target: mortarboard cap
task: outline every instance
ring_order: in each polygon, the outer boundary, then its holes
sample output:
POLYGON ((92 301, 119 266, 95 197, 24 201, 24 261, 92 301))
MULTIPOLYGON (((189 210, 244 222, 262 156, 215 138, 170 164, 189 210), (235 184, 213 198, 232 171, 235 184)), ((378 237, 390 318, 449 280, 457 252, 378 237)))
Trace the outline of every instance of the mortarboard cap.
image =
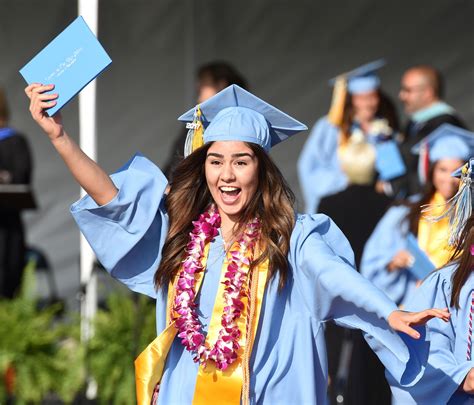
POLYGON ((383 58, 375 61, 368 63, 350 71, 337 76, 336 78, 330 80, 330 84, 333 85, 339 77, 345 78, 347 81, 347 86, 349 93, 354 94, 367 92, 377 90, 380 86, 380 79, 375 72, 387 63, 383 58))
POLYGON ((204 131, 202 142, 233 140, 255 143, 259 145, 268 152, 271 147, 283 141, 294 134, 307 129, 305 125, 233 83, 212 97, 179 117, 179 121, 195 123, 197 112, 204 131))
POLYGON ((412 147, 411 152, 415 154, 420 154, 423 148, 427 147, 428 158, 431 163, 435 162, 441 159, 458 159, 466 161, 473 155, 474 149, 474 133, 447 123, 440 126, 432 132, 420 142, 412 147))

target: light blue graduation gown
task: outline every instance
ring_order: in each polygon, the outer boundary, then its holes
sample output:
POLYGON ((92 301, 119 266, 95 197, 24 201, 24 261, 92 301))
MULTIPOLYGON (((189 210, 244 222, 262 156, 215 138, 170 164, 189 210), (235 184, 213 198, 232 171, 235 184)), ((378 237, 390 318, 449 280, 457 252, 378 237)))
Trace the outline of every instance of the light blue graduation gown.
POLYGON ((452 316, 447 324, 438 318, 429 322, 427 329, 427 338, 430 343, 428 364, 421 380, 409 389, 403 389, 395 385, 392 389, 396 405, 423 404, 435 405, 439 404, 460 405, 474 404, 474 396, 458 391, 458 387, 474 364, 472 360, 467 360, 468 335, 468 326, 471 307, 471 295, 474 290, 474 276, 472 272, 461 290, 459 302, 460 310, 450 306, 452 287, 451 279, 456 267, 451 265, 431 274, 416 291, 413 297, 406 305, 407 309, 415 311, 425 307, 448 308, 452 316))
POLYGON ((386 293, 393 301, 399 305, 405 304, 416 288, 417 280, 408 269, 401 269, 391 272, 387 271, 387 266, 398 251, 407 249, 408 221, 404 220, 410 210, 407 206, 401 205, 391 207, 382 218, 372 233, 365 246, 361 261, 360 268, 361 274, 386 293))
POLYGON ((337 152, 339 141, 339 135, 340 129, 335 126, 328 121, 327 117, 323 117, 316 122, 312 129, 308 138, 301 152, 297 166, 300 185, 305 204, 305 212, 312 214, 316 212, 320 201, 324 197, 336 193, 345 189, 348 185, 348 181, 347 177, 341 168, 337 152))
MULTIPOLYGON (((414 341, 405 335, 399 335, 390 329, 386 320, 396 306, 386 295, 361 276, 353 267, 353 254, 347 239, 330 219, 323 215, 298 215, 292 235, 288 259, 291 269, 286 286, 278 293, 278 276, 267 285, 250 365, 251 371, 250 392, 252 404, 326 404, 327 366, 323 326, 325 321, 332 319, 342 326, 361 329, 367 333, 366 339, 395 379, 403 384, 409 384, 419 377, 427 354, 415 348, 414 341)), ((160 170, 144 157, 137 155, 123 168, 111 177, 119 190, 116 197, 106 205, 98 207, 88 195, 71 206, 71 211, 77 223, 99 259, 109 273, 133 290, 156 298, 157 331, 158 335, 166 326, 166 291, 154 291, 153 276, 159 263, 168 225, 163 195, 167 182, 160 170)), ((159 404, 191 404, 193 396, 198 366, 176 337, 168 356, 160 388, 159 404)), ((222 238, 218 235, 211 244, 206 272, 198 300, 200 321, 206 331, 210 320, 224 256, 222 238)))

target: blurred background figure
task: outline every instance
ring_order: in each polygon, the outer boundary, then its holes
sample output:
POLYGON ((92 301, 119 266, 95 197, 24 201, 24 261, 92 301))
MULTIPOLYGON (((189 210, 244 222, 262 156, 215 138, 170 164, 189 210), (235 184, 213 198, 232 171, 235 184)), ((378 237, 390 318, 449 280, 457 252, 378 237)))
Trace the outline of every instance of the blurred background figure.
MULTIPOLYGON (((459 183, 458 179, 451 177, 451 173, 467 161, 474 151, 474 133, 445 123, 426 138, 429 150, 429 173, 423 193, 389 209, 376 227, 365 247, 361 263, 361 273, 387 294, 397 304, 403 306, 412 295, 417 284, 420 279, 412 268, 413 256, 409 249, 409 234, 416 236, 419 248, 428 256, 435 268, 446 264, 452 252, 448 247, 449 219, 445 218, 435 223, 430 222, 422 212, 422 208, 427 204, 436 208, 428 214, 435 217, 445 211, 447 201, 456 194, 459 183)), ((421 145, 417 144, 412 150, 419 154, 421 145)))
MULTIPOLYGON (((364 249, 360 269, 361 273, 381 289, 402 308, 413 295, 420 280, 412 266, 417 264, 410 250, 408 241, 410 233, 416 237, 418 248, 427 255, 433 267, 439 267, 447 263, 452 253, 448 246, 449 224, 448 218, 444 218, 435 223, 430 222, 421 211, 426 204, 432 204, 436 208, 428 214, 435 216, 445 212, 447 201, 456 194, 459 183, 458 179, 451 177, 451 173, 468 159, 474 151, 474 134, 449 124, 444 124, 427 137, 426 141, 430 150, 429 159, 429 173, 423 193, 389 209, 375 228, 364 249)), ((361 369, 367 368, 371 378, 379 384, 385 395, 384 402, 364 402, 367 403, 389 403, 390 394, 383 370, 377 359, 370 355, 369 350, 361 343, 361 369)), ((413 148, 414 153, 420 153, 420 143, 413 148)))
MULTIPOLYGON (((356 267, 358 270, 364 246, 379 220, 383 216, 391 201, 386 195, 376 192, 375 187, 376 175, 374 149, 362 139, 358 141, 352 137, 348 142, 345 155, 341 158, 341 169, 347 178, 348 187, 344 190, 330 196, 322 198, 319 207, 319 212, 330 216, 341 229, 348 239, 354 251, 356 267)), ((327 323, 325 332, 328 352, 328 370, 330 378, 329 395, 332 404, 341 403, 341 396, 344 404, 388 404, 391 398, 390 389, 384 377, 384 368, 367 344, 359 331, 346 330, 337 326, 333 323, 327 323)))
POLYGON ((454 108, 443 101, 445 94, 444 80, 440 72, 432 66, 426 65, 417 65, 408 69, 402 76, 399 97, 409 118, 401 136, 401 143, 400 147, 407 169, 407 174, 395 184, 395 193, 401 193, 407 196, 413 195, 422 191, 422 184, 425 180, 425 175, 420 179, 416 171, 426 172, 428 161, 424 152, 419 155, 410 153, 412 147, 445 122, 460 127, 465 128, 464 124, 457 114, 454 108))
POLYGON ((370 236, 376 225, 387 209, 392 200, 384 194, 376 192, 375 185, 377 173, 375 167, 375 150, 362 139, 355 140, 353 136, 348 142, 345 153, 340 159, 341 169, 346 177, 348 184, 347 188, 335 194, 322 198, 318 211, 331 217, 341 229, 348 239, 354 251, 356 267, 359 267, 365 243, 370 236), (358 215, 360 208, 364 210, 364 215, 358 215))
POLYGON ((375 74, 377 70, 386 63, 382 60, 378 60, 339 76, 333 81, 334 89, 331 108, 328 114, 317 121, 311 132, 298 160, 298 174, 301 188, 305 203, 305 213, 316 213, 321 198, 338 192, 345 189, 348 185, 348 179, 341 167, 341 160, 346 152, 348 145, 353 138, 357 142, 365 142, 372 145, 393 139, 398 129, 398 120, 394 104, 383 92, 380 88, 380 78, 375 74))
MULTIPOLYGON (((247 90, 248 86, 246 79, 240 74, 234 66, 224 61, 215 61, 202 65, 198 70, 196 76, 197 103, 202 103, 233 83, 247 90)), ((174 168, 183 157, 183 153, 187 134, 187 131, 184 127, 175 140, 172 147, 172 152, 165 164, 163 171, 168 179, 170 179, 174 168)))
MULTIPOLYGON (((6 201, 1 201, 2 196, 0 191, 0 297, 12 298, 20 284, 25 261, 25 238, 21 214, 21 210, 12 206, 6 201)), ((0 185, 13 184, 30 184, 32 173, 32 161, 29 146, 25 137, 9 126, 9 111, 5 92, 0 87, 0 185)))

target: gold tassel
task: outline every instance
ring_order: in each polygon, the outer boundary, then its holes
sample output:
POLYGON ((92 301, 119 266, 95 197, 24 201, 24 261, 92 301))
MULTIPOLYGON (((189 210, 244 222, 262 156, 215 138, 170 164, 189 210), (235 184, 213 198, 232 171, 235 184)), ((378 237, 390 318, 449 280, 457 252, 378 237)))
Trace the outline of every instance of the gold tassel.
POLYGON ((194 123, 196 125, 194 129, 194 133, 192 143, 192 152, 193 152, 199 148, 204 145, 204 141, 203 136, 204 130, 201 118, 202 114, 200 109, 198 105, 195 115, 193 124, 194 123))
POLYGON ((346 101, 347 93, 347 80, 345 76, 339 76, 336 80, 334 87, 330 110, 328 114, 328 121, 339 128, 342 124, 344 113, 344 109, 346 101))

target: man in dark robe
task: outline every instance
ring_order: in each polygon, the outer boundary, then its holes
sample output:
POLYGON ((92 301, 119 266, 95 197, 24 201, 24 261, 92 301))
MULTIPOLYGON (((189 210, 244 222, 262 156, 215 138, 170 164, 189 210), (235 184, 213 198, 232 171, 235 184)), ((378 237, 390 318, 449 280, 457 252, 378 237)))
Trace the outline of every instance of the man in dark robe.
MULTIPOLYGON (((392 182, 393 194, 402 197, 418 194, 421 190, 422 186, 419 179, 418 171, 423 162, 419 162, 419 156, 411 153, 411 148, 442 124, 447 123, 464 128, 465 126, 452 107, 443 101, 444 91, 444 85, 442 75, 434 68, 427 65, 418 65, 407 70, 402 77, 399 97, 404 105, 405 112, 410 116, 409 120, 399 139, 401 153, 404 159, 407 170, 406 175, 392 182)), ((425 155, 420 158, 428 161, 425 155)))
MULTIPOLYGON (((0 297, 12 298, 20 285, 25 263, 25 241, 24 230, 21 215, 21 210, 6 201, 2 201, 0 196, 0 297)), ((32 161, 29 147, 25 137, 8 126, 9 114, 5 95, 0 87, 0 184, 30 184, 32 169, 32 161)))

